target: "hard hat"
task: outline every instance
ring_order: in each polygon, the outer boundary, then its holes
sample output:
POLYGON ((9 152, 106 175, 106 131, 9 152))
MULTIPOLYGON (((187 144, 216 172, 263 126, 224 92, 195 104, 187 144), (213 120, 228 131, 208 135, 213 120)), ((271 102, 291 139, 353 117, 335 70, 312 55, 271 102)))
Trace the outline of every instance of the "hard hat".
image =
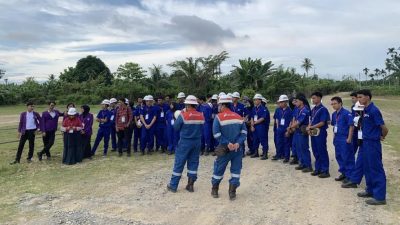
POLYGON ((125 104, 129 104, 129 99, 125 98, 125 104))
POLYGON ((108 99, 104 99, 101 103, 101 104, 106 105, 110 105, 110 101, 108 99))
POLYGON ((69 109, 67 114, 70 115, 76 115, 77 113, 76 108, 71 108, 69 109))
POLYGON ((118 102, 116 98, 111 98, 110 100, 110 104, 118 102))
POLYGON ((365 107, 363 104, 362 106, 358 100, 353 108, 354 111, 363 111, 365 107))
POLYGON ((218 94, 218 98, 219 97, 223 95, 227 95, 223 92, 221 92, 218 94))
POLYGON ((278 100, 277 102, 284 102, 289 100, 287 95, 281 95, 278 100))
POLYGON ((178 93, 177 99, 178 97, 178 99, 181 98, 185 98, 186 97, 184 93, 182 92, 178 93))
POLYGON ((254 98, 252 99, 258 99, 262 100, 263 98, 264 97, 260 94, 255 94, 254 98))
POLYGON ((232 103, 232 97, 227 95, 221 95, 218 101, 218 104, 227 103, 232 103))
POLYGON ((152 95, 148 95, 144 97, 144 100, 147 101, 153 101, 154 99, 152 95))
POLYGON ((264 97, 262 97, 262 102, 267 103, 268 103, 267 99, 264 97))
POLYGON ((227 95, 231 97, 232 97, 232 93, 228 93, 227 95))
POLYGON ((240 98, 240 93, 238 92, 234 92, 232 95, 233 98, 240 98))
POLYGON ((211 96, 213 97, 210 99, 214 100, 217 100, 218 98, 218 96, 219 95, 215 94, 211 96))
POLYGON ((184 104, 193 105, 198 105, 197 99, 194 95, 191 95, 187 96, 184 102, 184 104))
POLYGON ((174 113, 174 117, 176 120, 181 113, 181 110, 176 110, 174 113))

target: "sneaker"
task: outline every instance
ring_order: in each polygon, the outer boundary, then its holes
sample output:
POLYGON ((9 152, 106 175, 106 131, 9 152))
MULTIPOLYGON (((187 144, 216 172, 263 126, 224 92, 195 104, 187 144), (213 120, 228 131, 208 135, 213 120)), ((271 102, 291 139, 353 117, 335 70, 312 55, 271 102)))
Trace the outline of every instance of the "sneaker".
POLYGON ((276 161, 280 159, 279 157, 275 156, 273 156, 271 160, 276 161))
POLYGON ((287 164, 285 163, 289 163, 289 159, 285 159, 284 158, 283 163, 287 164))
POLYGON ((258 158, 259 156, 259 154, 253 154, 249 157, 252 158, 258 158))
POLYGON ((20 162, 16 160, 12 162, 11 161, 10 165, 19 164, 20 162))
POLYGON ((298 160, 292 159, 294 160, 290 161, 290 163, 288 164, 293 165, 299 164, 298 160))
POLYGON ((315 170, 315 171, 311 173, 311 176, 318 176, 320 173, 320 171, 315 170))
POLYGON ((367 203, 365 204, 372 205, 386 205, 386 200, 379 200, 373 199, 369 199, 365 201, 367 203))
POLYGON ((310 167, 307 167, 301 170, 303 171, 301 172, 306 173, 311 172, 314 170, 310 167))
POLYGON ((43 153, 39 152, 37 154, 39 161, 42 161, 42 154, 43 153))
POLYGON ((335 181, 341 181, 345 179, 346 178, 342 173, 339 177, 335 178, 335 181))
POLYGON ((32 159, 27 159, 28 164, 29 163, 32 163, 32 159))
POLYGON ((330 176, 329 172, 323 172, 319 174, 318 177, 321 178, 329 178, 330 176))
POLYGON ((299 166, 295 167, 295 170, 302 170, 306 167, 304 167, 300 164, 299 166))
POLYGON ((342 188, 357 188, 357 184, 353 183, 350 181, 341 185, 342 188))
POLYGON ((357 196, 362 198, 366 198, 373 197, 373 195, 372 194, 365 191, 357 193, 357 196))

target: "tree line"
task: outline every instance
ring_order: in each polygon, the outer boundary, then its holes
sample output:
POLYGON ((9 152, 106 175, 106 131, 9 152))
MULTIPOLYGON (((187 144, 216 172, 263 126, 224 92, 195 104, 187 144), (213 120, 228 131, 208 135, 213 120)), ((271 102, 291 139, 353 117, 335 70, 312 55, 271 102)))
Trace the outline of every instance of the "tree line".
MULTIPOLYGON (((325 94, 343 91, 351 91, 356 89, 360 86, 374 86, 399 83, 400 69, 400 49, 390 48, 388 52, 388 57, 385 61, 386 69, 376 69, 372 74, 368 68, 364 68, 364 74, 371 79, 362 82, 349 76, 343 76, 341 81, 319 77, 315 72, 310 77, 309 72, 314 66, 310 58, 305 58, 301 63, 304 73, 297 72, 295 68, 288 68, 281 65, 275 66, 272 61, 264 61, 260 59, 247 58, 239 60, 237 65, 233 65, 231 71, 226 74, 222 74, 221 65, 229 56, 226 51, 205 57, 190 57, 172 62, 166 65, 172 69, 170 73, 165 72, 163 66, 155 64, 146 69, 134 62, 127 62, 119 66, 115 72, 111 72, 107 66, 100 58, 90 55, 79 60, 74 67, 69 67, 61 71, 57 79, 53 74, 49 76, 46 82, 40 83, 30 76, 21 84, 8 83, 0 84, 0 105, 6 105, 23 103, 29 100, 41 105, 49 100, 56 100, 61 103, 75 102, 80 103, 97 104, 104 98, 123 96, 132 99, 146 95, 150 93, 154 95, 170 95, 174 97, 180 91, 200 96, 213 93, 239 91, 244 95, 251 96, 258 92, 270 99, 274 99, 281 94, 292 95, 299 92, 308 94, 314 91, 320 91, 325 94)), ((4 75, 6 71, 0 69, 0 80, 4 75)))

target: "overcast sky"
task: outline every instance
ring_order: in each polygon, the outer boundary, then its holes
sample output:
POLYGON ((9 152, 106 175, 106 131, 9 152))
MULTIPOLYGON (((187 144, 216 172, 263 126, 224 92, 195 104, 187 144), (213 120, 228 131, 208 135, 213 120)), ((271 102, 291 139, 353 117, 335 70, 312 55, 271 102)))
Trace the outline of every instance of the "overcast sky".
POLYGON ((276 66, 282 64, 286 67, 294 67, 300 72, 304 73, 300 66, 305 57, 311 58, 317 74, 338 78, 345 74, 356 76, 365 67, 372 68, 384 68, 387 47, 400 47, 400 0, 256 0, 252 1, 230 0, 213 1, 209 0, 67 0, 0 0, 0 67, 6 70, 6 78, 14 82, 19 82, 30 76, 34 76, 38 80, 45 80, 51 74, 57 75, 69 66, 75 66, 77 60, 88 55, 97 55, 114 72, 120 64, 130 61, 136 62, 146 68, 154 64, 163 65, 166 71, 171 71, 166 64, 191 56, 195 57, 216 54, 223 50, 228 51, 230 57, 222 66, 223 72, 229 72, 239 59, 250 57, 273 61, 276 66))

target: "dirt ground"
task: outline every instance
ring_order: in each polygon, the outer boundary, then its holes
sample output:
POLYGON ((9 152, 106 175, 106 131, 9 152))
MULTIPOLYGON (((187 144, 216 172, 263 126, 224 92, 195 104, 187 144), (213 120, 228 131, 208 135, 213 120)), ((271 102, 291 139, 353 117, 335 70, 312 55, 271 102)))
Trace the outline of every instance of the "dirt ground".
MULTIPOLYGON (((58 195, 43 193, 21 196, 18 207, 22 213, 30 216, 19 216, 14 220, 16 224, 146 224, 174 224, 178 225, 197 224, 247 224, 314 224, 336 224, 400 224, 400 213, 395 205, 400 201, 389 194, 387 195, 388 206, 367 206, 356 194, 362 190, 364 186, 356 189, 342 189, 339 182, 334 181, 334 177, 338 175, 332 142, 332 133, 329 129, 328 141, 330 160, 331 178, 322 179, 294 170, 294 166, 268 160, 262 161, 258 159, 244 158, 241 182, 236 201, 230 201, 228 197, 228 181, 231 176, 228 169, 220 186, 220 198, 216 199, 212 198, 210 194, 213 162, 215 158, 211 156, 201 157, 198 180, 195 184, 195 193, 189 193, 184 188, 188 179, 184 175, 177 193, 166 192, 166 186, 172 173, 173 157, 167 157, 159 162, 153 162, 137 168, 133 167, 134 172, 128 171, 122 171, 120 177, 101 180, 95 183, 86 184, 82 187, 77 186, 61 191, 58 195), (87 195, 74 195, 74 189, 89 188, 87 195)), ((400 158, 388 146, 384 146, 383 158, 388 179, 399 179, 398 164, 400 158)), ((270 157, 276 152, 270 137, 270 157)), ((102 163, 93 161, 89 163, 102 163)), ((142 157, 136 155, 132 157, 142 157)))

